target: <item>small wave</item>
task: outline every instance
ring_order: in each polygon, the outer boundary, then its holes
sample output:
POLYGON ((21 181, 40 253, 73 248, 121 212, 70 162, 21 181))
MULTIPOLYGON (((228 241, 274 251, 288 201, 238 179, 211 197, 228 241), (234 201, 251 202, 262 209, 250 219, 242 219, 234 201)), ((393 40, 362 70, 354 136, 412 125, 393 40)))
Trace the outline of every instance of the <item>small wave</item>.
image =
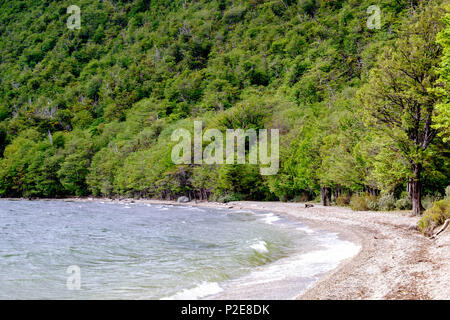
POLYGON ((272 213, 267 213, 269 214, 266 214, 262 220, 263 221, 268 224, 272 224, 277 221, 280 220, 280 217, 277 216, 272 213))
POLYGON ((260 253, 267 253, 269 251, 267 247, 267 243, 263 240, 261 240, 257 242, 251 245, 250 244, 250 249, 251 248, 256 251, 260 253))
POLYGON ((202 282, 202 283, 193 288, 189 289, 184 289, 174 295, 167 297, 161 298, 161 300, 193 300, 198 299, 215 294, 222 292, 224 290, 215 282, 202 282))
POLYGON ((234 210, 231 212, 236 213, 243 213, 252 214, 256 214, 252 211, 248 210, 234 210))
POLYGON ((308 234, 316 233, 315 232, 315 231, 307 227, 299 227, 297 228, 296 229, 296 230, 304 232, 308 234))
POLYGON ((252 272, 244 281, 248 285, 252 285, 266 283, 274 281, 281 280, 294 276, 301 277, 316 277, 317 275, 337 267, 342 260, 349 258, 355 255, 360 251, 361 247, 351 242, 340 240, 334 238, 332 243, 328 238, 321 249, 304 253, 300 253, 261 269, 252 272))
POLYGON ((191 206, 187 207, 187 210, 192 211, 205 212, 205 210, 195 207, 189 207, 191 206))

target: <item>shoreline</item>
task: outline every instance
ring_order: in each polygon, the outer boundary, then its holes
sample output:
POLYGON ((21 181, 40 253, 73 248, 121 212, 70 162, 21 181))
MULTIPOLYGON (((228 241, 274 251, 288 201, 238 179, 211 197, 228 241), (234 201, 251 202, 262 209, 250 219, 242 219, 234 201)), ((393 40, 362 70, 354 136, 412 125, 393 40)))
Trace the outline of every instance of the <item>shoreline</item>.
POLYGON ((419 217, 410 217, 409 212, 357 212, 347 208, 315 206, 307 209, 300 203, 258 202, 231 202, 234 208, 268 210, 297 219, 315 230, 337 233, 340 239, 351 241, 361 246, 360 252, 351 258, 341 261, 338 267, 326 273, 308 289, 299 295, 298 299, 306 300, 325 299, 450 299, 450 234, 448 230, 437 239, 432 240, 422 235, 416 228, 419 217))
MULTIPOLYGON (((102 198, 67 198, 49 200, 78 201, 82 202, 93 201, 126 202, 237 209, 269 211, 298 220, 314 230, 336 233, 340 239, 349 241, 361 247, 360 251, 352 257, 342 260, 337 267, 323 274, 309 287, 298 295, 297 299, 308 300, 337 299, 450 299, 450 239, 450 231, 447 230, 434 240, 427 238, 418 232, 416 228, 418 217, 410 217, 408 212, 357 212, 348 208, 315 206, 306 209, 303 203, 294 203, 241 201, 228 203, 204 202, 195 202, 179 203, 175 201, 122 199, 118 200, 102 198)), ((225 296, 224 299, 239 298, 234 296, 225 296)))

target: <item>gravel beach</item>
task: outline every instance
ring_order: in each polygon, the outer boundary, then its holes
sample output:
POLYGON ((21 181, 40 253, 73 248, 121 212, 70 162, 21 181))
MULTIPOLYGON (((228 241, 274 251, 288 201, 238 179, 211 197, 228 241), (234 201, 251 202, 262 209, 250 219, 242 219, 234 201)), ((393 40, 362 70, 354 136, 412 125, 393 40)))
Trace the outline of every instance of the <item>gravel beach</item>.
MULTIPOLYGON (((194 205, 191 201, 190 205, 215 206, 242 209, 265 210, 292 217, 305 223, 312 228, 337 233, 341 239, 352 241, 362 246, 359 254, 342 262, 337 268, 327 273, 309 289, 299 295, 297 299, 450 299, 450 230, 448 229, 434 240, 425 237, 415 228, 419 217, 411 217, 409 212, 356 212, 348 208, 315 206, 306 209, 304 204, 298 203, 263 202, 231 202, 226 204, 198 202, 194 205)), ((167 201, 149 201, 160 203, 167 201)), ((228 298, 240 298, 236 296, 228 298)))
MULTIPOLYGON (((419 217, 411 217, 409 212, 362 212, 340 207, 325 207, 317 205, 307 209, 303 203, 259 202, 248 201, 223 203, 207 202, 191 202, 182 204, 172 201, 150 200, 121 200, 154 204, 169 204, 269 211, 297 219, 314 229, 337 233, 340 239, 347 240, 359 245, 361 249, 357 255, 341 262, 338 267, 324 275, 305 291, 299 292, 297 299, 411 299, 450 299, 450 228, 432 240, 422 235, 416 228, 419 217)), ((218 297, 225 299, 245 299, 245 292, 218 297)), ((260 290, 271 290, 265 287, 260 290)))

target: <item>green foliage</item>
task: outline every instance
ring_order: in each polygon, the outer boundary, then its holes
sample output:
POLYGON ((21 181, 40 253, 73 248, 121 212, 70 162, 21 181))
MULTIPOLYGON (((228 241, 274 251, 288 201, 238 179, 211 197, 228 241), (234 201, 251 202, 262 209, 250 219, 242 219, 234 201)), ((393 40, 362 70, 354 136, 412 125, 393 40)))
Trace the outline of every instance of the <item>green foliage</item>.
MULTIPOLYGON (((366 29, 366 9, 373 1, 321 1, 317 0, 251 1, 230 0, 168 1, 94 1, 80 0, 81 30, 69 30, 66 26, 68 4, 60 1, 2 1, 0 8, 0 197, 54 197, 76 195, 155 197, 173 199, 181 195, 202 199, 220 199, 224 201, 243 199, 274 200, 312 199, 318 196, 321 187, 358 193, 369 188, 399 195, 410 176, 410 161, 420 161, 424 170, 423 188, 427 193, 443 192, 450 178, 449 151, 445 142, 448 125, 448 18, 443 10, 427 16, 427 23, 441 33, 424 42, 419 33, 404 37, 410 31, 427 27, 417 18, 425 9, 416 1, 382 0, 382 27, 379 31, 366 29), (194 120, 203 120, 205 129, 280 129, 280 169, 277 175, 262 178, 257 165, 174 165, 170 158, 173 143, 169 137, 177 127, 192 130, 194 120), (383 71, 400 72, 406 61, 393 49, 408 49, 408 57, 419 58, 410 68, 424 75, 424 90, 417 85, 411 87, 409 78, 402 75, 399 84, 403 90, 398 96, 429 105, 423 115, 431 114, 442 139, 435 139, 426 150, 418 151, 408 138, 412 122, 410 112, 396 110, 393 116, 404 124, 401 130, 376 130, 373 115, 362 110, 360 100, 365 100, 365 110, 385 105, 375 95, 383 71), (436 52, 435 38, 443 50, 436 52)), ((372 200, 365 199, 357 206, 373 210, 379 205, 372 200)), ((342 196, 335 201, 340 205, 352 204, 348 198, 342 196)), ((433 9, 441 2, 427 1, 433 9)))
POLYGON ((93 143, 87 133, 79 131, 73 131, 66 139, 64 151, 64 159, 61 164, 60 169, 56 172, 67 194, 73 194, 78 196, 82 196, 88 194, 88 187, 86 181, 86 177, 89 171, 90 164, 94 153, 93 143))
POLYGON ((242 199, 242 195, 236 194, 225 194, 220 196, 215 200, 218 202, 225 203, 235 201, 241 201, 242 199))
POLYGON ((395 208, 399 210, 411 210, 412 208, 412 203, 410 197, 406 197, 408 196, 401 198, 396 201, 395 204, 395 208))
POLYGON ((351 197, 347 195, 341 195, 336 198, 336 205, 342 207, 351 205, 350 204, 351 197))
POLYGON ((355 194, 351 197, 350 202, 350 208, 355 211, 360 211, 377 210, 378 208, 378 201, 377 197, 368 194, 358 195, 360 194, 355 194))
POLYGON ((394 210, 396 206, 396 200, 393 194, 383 194, 378 200, 378 206, 379 210, 383 211, 387 211, 394 210))
POLYGON ((428 194, 424 196, 423 201, 423 205, 425 209, 428 209, 432 207, 435 202, 440 200, 442 199, 442 195, 439 193, 435 193, 433 194, 428 194))
MULTIPOLYGON (((368 82, 359 93, 360 99, 364 106, 367 113, 367 124, 379 129, 380 134, 391 145, 391 149, 382 149, 378 157, 384 153, 391 153, 390 158, 398 159, 396 163, 403 163, 408 170, 392 166, 383 172, 408 172, 405 178, 401 179, 401 175, 391 175, 404 181, 406 177, 411 185, 413 208, 414 214, 419 214, 421 210, 421 191, 422 172, 428 160, 433 157, 432 150, 433 145, 437 143, 435 137, 439 129, 433 126, 434 117, 440 98, 435 89, 438 76, 436 70, 439 64, 442 53, 442 48, 436 41, 438 32, 444 28, 441 18, 444 11, 444 7, 439 0, 425 3, 420 3, 419 8, 400 29, 398 39, 394 40, 390 46, 386 46, 378 57, 377 64, 370 72, 368 82)), ((381 162, 387 165, 387 160, 381 162)))
MULTIPOLYGON (((437 87, 433 89, 440 98, 440 103, 436 106, 435 123, 435 128, 441 131, 439 133, 445 143, 450 140, 450 13, 447 13, 443 18, 446 27, 437 35, 437 41, 443 48, 442 58, 439 71, 440 78, 437 81, 437 87)), ((450 11, 450 5, 446 5, 447 12, 450 11)))
POLYGON ((241 195, 240 198, 260 200, 267 198, 267 193, 268 191, 260 174, 258 167, 250 165, 222 165, 219 170, 217 185, 217 190, 219 194, 230 195, 241 195), (252 198, 248 198, 250 194, 252 198))
POLYGON ((9 117, 9 112, 8 108, 4 106, 0 106, 0 122, 4 120, 9 117))
POLYGON ((450 219, 450 200, 446 199, 444 200, 436 201, 430 209, 426 210, 423 216, 418 223, 418 227, 421 232, 428 236, 432 235, 435 228, 436 228, 443 224, 445 220, 450 219))

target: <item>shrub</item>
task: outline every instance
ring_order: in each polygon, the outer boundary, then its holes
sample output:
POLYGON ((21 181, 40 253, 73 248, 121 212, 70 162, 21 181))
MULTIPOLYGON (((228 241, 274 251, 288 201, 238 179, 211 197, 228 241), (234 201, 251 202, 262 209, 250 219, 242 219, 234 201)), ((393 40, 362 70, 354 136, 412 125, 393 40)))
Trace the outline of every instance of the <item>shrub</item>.
POLYGON ((395 205, 396 209, 401 210, 411 210, 412 208, 412 204, 411 200, 407 195, 406 197, 398 199, 395 203, 395 205))
POLYGON ((394 195, 392 194, 385 194, 381 196, 378 201, 378 206, 380 210, 387 211, 394 210, 396 201, 394 195))
POLYGON ((337 206, 343 207, 344 206, 348 206, 350 203, 350 199, 351 199, 349 195, 341 195, 336 198, 336 202, 337 206))
POLYGON ((440 200, 443 198, 441 193, 438 192, 433 193, 435 194, 428 194, 422 198, 422 204, 425 209, 428 209, 432 207, 435 202, 440 200))
POLYGON ((350 206, 352 210, 357 211, 377 210, 378 205, 377 204, 377 197, 368 194, 362 195, 358 195, 356 194, 351 197, 350 202, 350 206))
POLYGON ((356 195, 356 194, 351 197, 350 204, 351 209, 355 211, 363 211, 368 210, 368 207, 364 197, 359 195, 356 195))
POLYGON ((231 194, 226 194, 222 195, 217 198, 217 202, 225 203, 235 201, 241 201, 242 199, 242 195, 233 193, 231 194))
POLYGON ((433 230, 444 223, 446 219, 450 219, 450 200, 446 199, 444 200, 436 201, 430 209, 426 210, 422 217, 418 223, 418 227, 421 232, 430 237, 433 233, 433 230))
POLYGON ((226 22, 227 23, 235 23, 239 21, 244 15, 246 11, 247 10, 243 7, 235 7, 228 9, 224 14, 223 18, 226 22))
POLYGON ((368 208, 372 211, 376 211, 380 209, 377 197, 373 196, 368 196, 367 203, 368 208))
POLYGON ((293 200, 295 202, 299 202, 303 203, 304 202, 308 202, 310 199, 309 195, 308 195, 304 193, 301 194, 296 196, 295 196, 293 200))

